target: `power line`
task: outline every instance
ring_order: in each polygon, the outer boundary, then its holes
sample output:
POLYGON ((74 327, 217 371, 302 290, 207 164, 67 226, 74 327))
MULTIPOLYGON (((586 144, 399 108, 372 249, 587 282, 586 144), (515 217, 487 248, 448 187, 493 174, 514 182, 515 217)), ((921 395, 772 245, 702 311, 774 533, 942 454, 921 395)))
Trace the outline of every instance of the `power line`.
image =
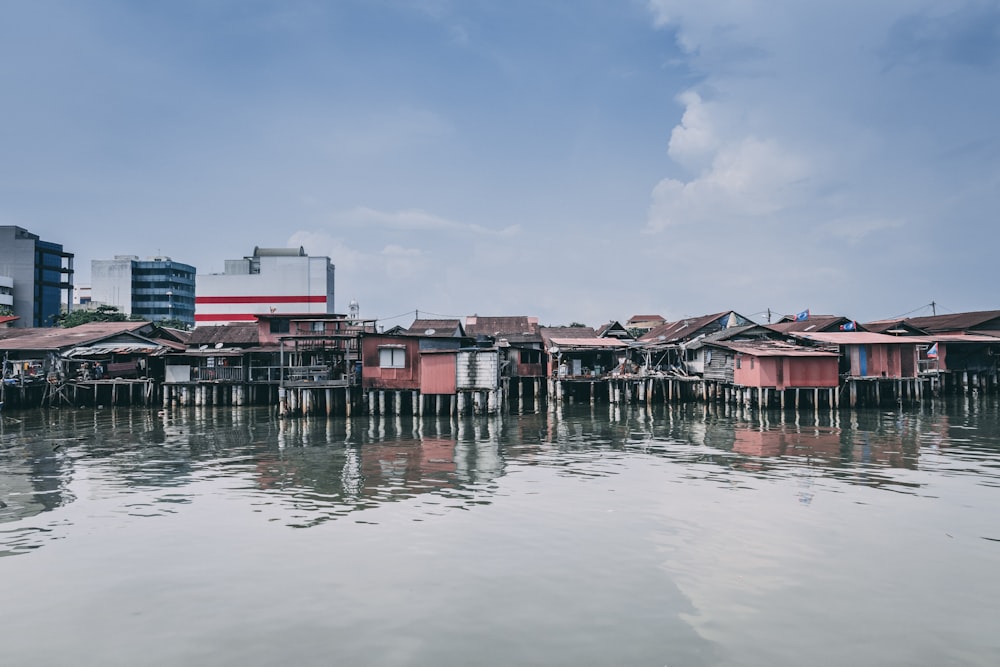
POLYGON ((941 307, 940 305, 934 301, 929 303, 921 306, 910 311, 897 316, 892 319, 897 319, 904 318, 912 314, 925 309, 930 308, 932 309, 932 312, 935 316, 937 313, 937 309, 940 308, 949 312, 954 312, 949 309, 941 307))
POLYGON ((430 311, 423 311, 428 315, 432 315, 436 317, 444 318, 449 319, 456 319, 460 320, 465 317, 461 315, 450 315, 428 312, 430 311))

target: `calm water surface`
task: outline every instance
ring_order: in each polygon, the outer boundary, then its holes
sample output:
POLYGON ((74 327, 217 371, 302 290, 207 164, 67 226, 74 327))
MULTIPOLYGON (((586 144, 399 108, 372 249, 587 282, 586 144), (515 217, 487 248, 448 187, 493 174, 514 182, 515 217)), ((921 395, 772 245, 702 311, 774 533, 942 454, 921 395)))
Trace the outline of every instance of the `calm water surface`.
POLYGON ((0 444, 0 665, 280 665, 811 665, 1000 665, 1000 406, 994 399, 940 403, 914 411, 762 414, 692 406, 620 411, 586 406, 549 414, 479 418, 276 420, 264 409, 100 410, 5 414, 0 444))

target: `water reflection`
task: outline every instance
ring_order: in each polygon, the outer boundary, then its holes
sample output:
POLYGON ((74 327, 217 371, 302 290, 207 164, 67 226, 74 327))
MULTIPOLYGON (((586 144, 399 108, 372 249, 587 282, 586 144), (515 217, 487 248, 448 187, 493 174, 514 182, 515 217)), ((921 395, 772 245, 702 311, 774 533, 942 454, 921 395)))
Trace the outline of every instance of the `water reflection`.
POLYGON ((969 402, 943 403, 910 412, 781 413, 699 405, 638 408, 571 406, 553 411, 500 418, 468 417, 277 420, 264 409, 191 409, 162 413, 138 410, 28 412, 0 429, 0 524, 0 553, 21 553, 60 536, 59 525, 43 521, 47 512, 72 504, 83 489, 90 501, 107 501, 111 511, 143 518, 172 514, 201 495, 224 493, 243 500, 249 510, 291 527, 308 527, 348 516, 367 522, 363 511, 394 502, 416 503, 418 521, 452 509, 470 510, 490 502, 500 490, 503 476, 523 466, 548 466, 565 475, 587 477, 613 475, 640 456, 681 466, 686 479, 707 479, 745 489, 751 479, 802 479, 801 501, 808 504, 818 484, 835 490, 843 483, 917 494, 932 475, 973 475, 981 485, 998 486, 1000 420, 996 401, 981 400, 972 407, 969 402))

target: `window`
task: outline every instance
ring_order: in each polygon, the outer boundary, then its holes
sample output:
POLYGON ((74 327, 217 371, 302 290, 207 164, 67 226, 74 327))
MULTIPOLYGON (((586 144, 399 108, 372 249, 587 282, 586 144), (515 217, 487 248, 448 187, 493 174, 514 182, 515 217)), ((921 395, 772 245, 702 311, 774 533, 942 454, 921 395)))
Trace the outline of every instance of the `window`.
POLYGON ((522 364, 541 364, 541 352, 537 350, 522 349, 520 352, 520 360, 522 364))
POLYGON ((289 320, 285 319, 271 319, 270 322, 270 333, 289 333, 289 320))
POLYGON ((311 323, 311 329, 313 332, 317 332, 321 333, 325 331, 325 322, 321 321, 315 321, 311 323))
POLYGON ((381 368, 405 368, 405 348, 386 348, 379 348, 379 364, 381 368))

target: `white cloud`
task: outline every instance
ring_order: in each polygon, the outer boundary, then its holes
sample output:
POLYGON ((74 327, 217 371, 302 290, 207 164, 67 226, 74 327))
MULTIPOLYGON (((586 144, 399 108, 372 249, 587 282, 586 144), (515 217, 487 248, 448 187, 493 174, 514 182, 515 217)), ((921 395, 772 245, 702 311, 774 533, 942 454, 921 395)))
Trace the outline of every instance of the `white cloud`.
POLYGON ((783 149, 775 141, 746 137, 720 146, 713 156, 710 168, 692 180, 685 182, 670 178, 663 179, 654 189, 647 227, 650 232, 661 231, 669 227, 682 224, 706 224, 723 222, 729 220, 741 222, 749 218, 773 215, 800 202, 804 196, 805 185, 809 176, 808 162, 803 158, 783 149))
POLYGON ((677 98, 686 108, 679 125, 675 126, 671 133, 668 152, 671 158, 691 171, 696 172, 701 171, 718 148, 718 139, 714 133, 709 107, 695 91, 687 91, 677 98))

